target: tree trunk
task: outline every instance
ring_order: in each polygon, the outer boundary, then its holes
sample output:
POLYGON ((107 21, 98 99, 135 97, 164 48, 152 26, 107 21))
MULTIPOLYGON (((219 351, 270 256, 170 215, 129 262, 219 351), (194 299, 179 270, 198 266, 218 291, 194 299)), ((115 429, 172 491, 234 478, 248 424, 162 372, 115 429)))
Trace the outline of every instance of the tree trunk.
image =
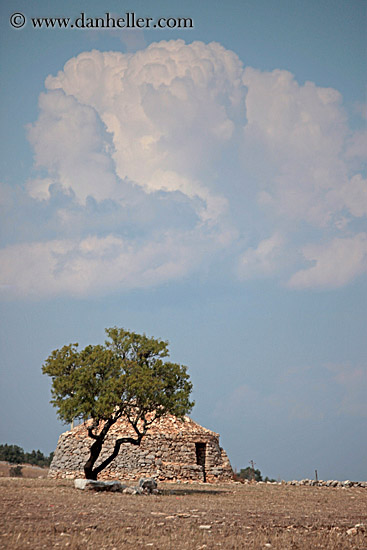
POLYGON ((110 464, 117 455, 120 449, 122 443, 129 443, 135 445, 140 445, 142 439, 146 431, 141 432, 134 426, 135 430, 137 433, 137 439, 133 439, 132 437, 126 437, 120 438, 115 441, 114 449, 110 456, 105 459, 100 465, 95 468, 93 468, 101 452, 108 430, 116 420, 114 419, 108 419, 106 422, 102 430, 98 435, 94 434, 92 428, 88 429, 89 436, 94 439, 94 441, 90 449, 90 454, 88 459, 84 466, 84 471, 86 479, 93 480, 97 480, 98 474, 110 464))
POLYGON ((98 473, 93 468, 93 467, 99 456, 103 445, 103 440, 97 439, 92 445, 90 449, 90 454, 88 459, 84 467, 84 471, 86 479, 93 480, 97 480, 98 473))
POLYGON ((114 449, 110 456, 105 459, 99 466, 95 468, 93 472, 94 472, 97 478, 98 474, 110 464, 118 454, 122 443, 129 443, 135 445, 140 446, 141 440, 143 436, 139 435, 137 439, 134 439, 130 437, 119 438, 115 443, 114 449))

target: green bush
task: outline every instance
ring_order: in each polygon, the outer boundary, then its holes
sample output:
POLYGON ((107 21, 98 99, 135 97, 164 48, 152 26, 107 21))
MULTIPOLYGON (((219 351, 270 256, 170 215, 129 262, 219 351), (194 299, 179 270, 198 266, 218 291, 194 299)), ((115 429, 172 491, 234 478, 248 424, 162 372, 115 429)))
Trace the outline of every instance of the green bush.
POLYGON ((254 469, 250 467, 246 467, 248 468, 242 469, 240 470, 239 474, 237 474, 240 479, 246 479, 251 481, 254 480, 258 482, 258 481, 262 481, 262 477, 261 473, 259 469, 254 469))
MULTIPOLYGON (((248 467, 244 469, 241 469, 239 473, 235 472, 233 477, 235 481, 242 481, 246 480, 260 482, 258 481, 263 481, 263 478, 261 473, 259 469, 254 469, 250 467, 248 467)), ((273 482, 277 480, 272 479, 267 476, 266 476, 264 480, 264 482, 273 482)))
POLYGON ((11 466, 9 470, 9 473, 10 477, 22 477, 23 473, 22 472, 22 466, 18 465, 14 466, 11 466))

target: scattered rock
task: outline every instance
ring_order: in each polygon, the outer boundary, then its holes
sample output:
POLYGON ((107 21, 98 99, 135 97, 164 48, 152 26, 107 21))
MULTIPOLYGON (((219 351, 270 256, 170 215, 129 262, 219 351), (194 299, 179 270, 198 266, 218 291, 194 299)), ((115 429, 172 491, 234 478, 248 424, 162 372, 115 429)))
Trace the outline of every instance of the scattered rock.
POLYGON ((307 486, 328 487, 351 488, 356 487, 367 488, 367 482, 363 481, 359 482, 347 480, 343 481, 331 480, 323 481, 325 480, 317 480, 319 481, 308 479, 303 479, 299 481, 295 480, 289 481, 282 481, 282 484, 296 486, 307 486))
POLYGON ((199 525, 199 529, 206 530, 210 530, 212 526, 210 525, 199 525))
POLYGON ((136 494, 140 495, 143 494, 143 491, 138 487, 125 487, 122 492, 125 494, 138 495, 136 494))
POLYGON ((346 534, 350 536, 357 535, 358 533, 365 532, 366 530, 366 528, 364 524, 356 524, 355 526, 351 528, 346 531, 346 534))
POLYGON ((86 486, 87 482, 87 480, 85 479, 75 479, 74 482, 74 487, 78 489, 84 490, 86 486))
POLYGON ((141 478, 139 481, 139 486, 140 488, 143 492, 148 494, 157 493, 157 483, 155 479, 153 478, 141 478))
POLYGON ((74 487, 81 490, 107 491, 112 492, 121 492, 127 486, 118 481, 99 481, 83 479, 74 479, 74 487))
POLYGON ((139 485, 133 487, 123 486, 125 487, 122 492, 125 494, 134 494, 132 495, 140 494, 138 495, 147 494, 158 494, 159 492, 157 488, 157 481, 153 478, 141 478, 139 481, 139 485))

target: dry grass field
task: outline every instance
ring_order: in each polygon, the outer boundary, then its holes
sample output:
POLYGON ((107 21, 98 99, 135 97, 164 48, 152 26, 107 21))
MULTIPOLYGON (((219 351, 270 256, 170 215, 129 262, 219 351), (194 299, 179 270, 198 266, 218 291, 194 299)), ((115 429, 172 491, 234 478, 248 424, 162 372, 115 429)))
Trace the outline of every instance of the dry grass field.
MULTIPOLYGON (((47 478, 48 468, 43 468, 27 464, 21 465, 22 473, 22 477, 29 478, 47 478)), ((0 478, 7 477, 11 476, 11 471, 16 467, 15 465, 11 466, 6 462, 0 461, 0 478)))
POLYGON ((361 527, 348 534, 348 530, 359 524, 367 525, 367 489, 358 488, 297 487, 287 486, 230 484, 226 485, 160 485, 161 494, 140 496, 117 493, 84 492, 74 489, 72 480, 56 481, 43 478, 18 478, 0 477, 1 515, 0 548, 12 550, 36 549, 101 550, 139 549, 148 548, 155 550, 267 549, 273 550, 300 549, 367 550, 367 532, 361 527))

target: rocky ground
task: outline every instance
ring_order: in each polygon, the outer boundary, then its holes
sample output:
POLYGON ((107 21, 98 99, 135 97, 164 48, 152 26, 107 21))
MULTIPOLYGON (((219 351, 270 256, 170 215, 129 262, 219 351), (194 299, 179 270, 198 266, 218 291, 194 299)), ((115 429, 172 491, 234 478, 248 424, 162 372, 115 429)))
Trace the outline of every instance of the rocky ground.
POLYGON ((16 550, 32 549, 105 550, 118 550, 128 548, 163 550, 245 549, 302 550, 320 549, 367 550, 367 487, 342 487, 248 484, 211 485, 207 484, 187 485, 160 484, 158 495, 132 495, 120 493, 86 492, 74 488, 73 481, 42 479, 1 477, 0 482, 1 525, 0 530, 0 548, 16 550))

